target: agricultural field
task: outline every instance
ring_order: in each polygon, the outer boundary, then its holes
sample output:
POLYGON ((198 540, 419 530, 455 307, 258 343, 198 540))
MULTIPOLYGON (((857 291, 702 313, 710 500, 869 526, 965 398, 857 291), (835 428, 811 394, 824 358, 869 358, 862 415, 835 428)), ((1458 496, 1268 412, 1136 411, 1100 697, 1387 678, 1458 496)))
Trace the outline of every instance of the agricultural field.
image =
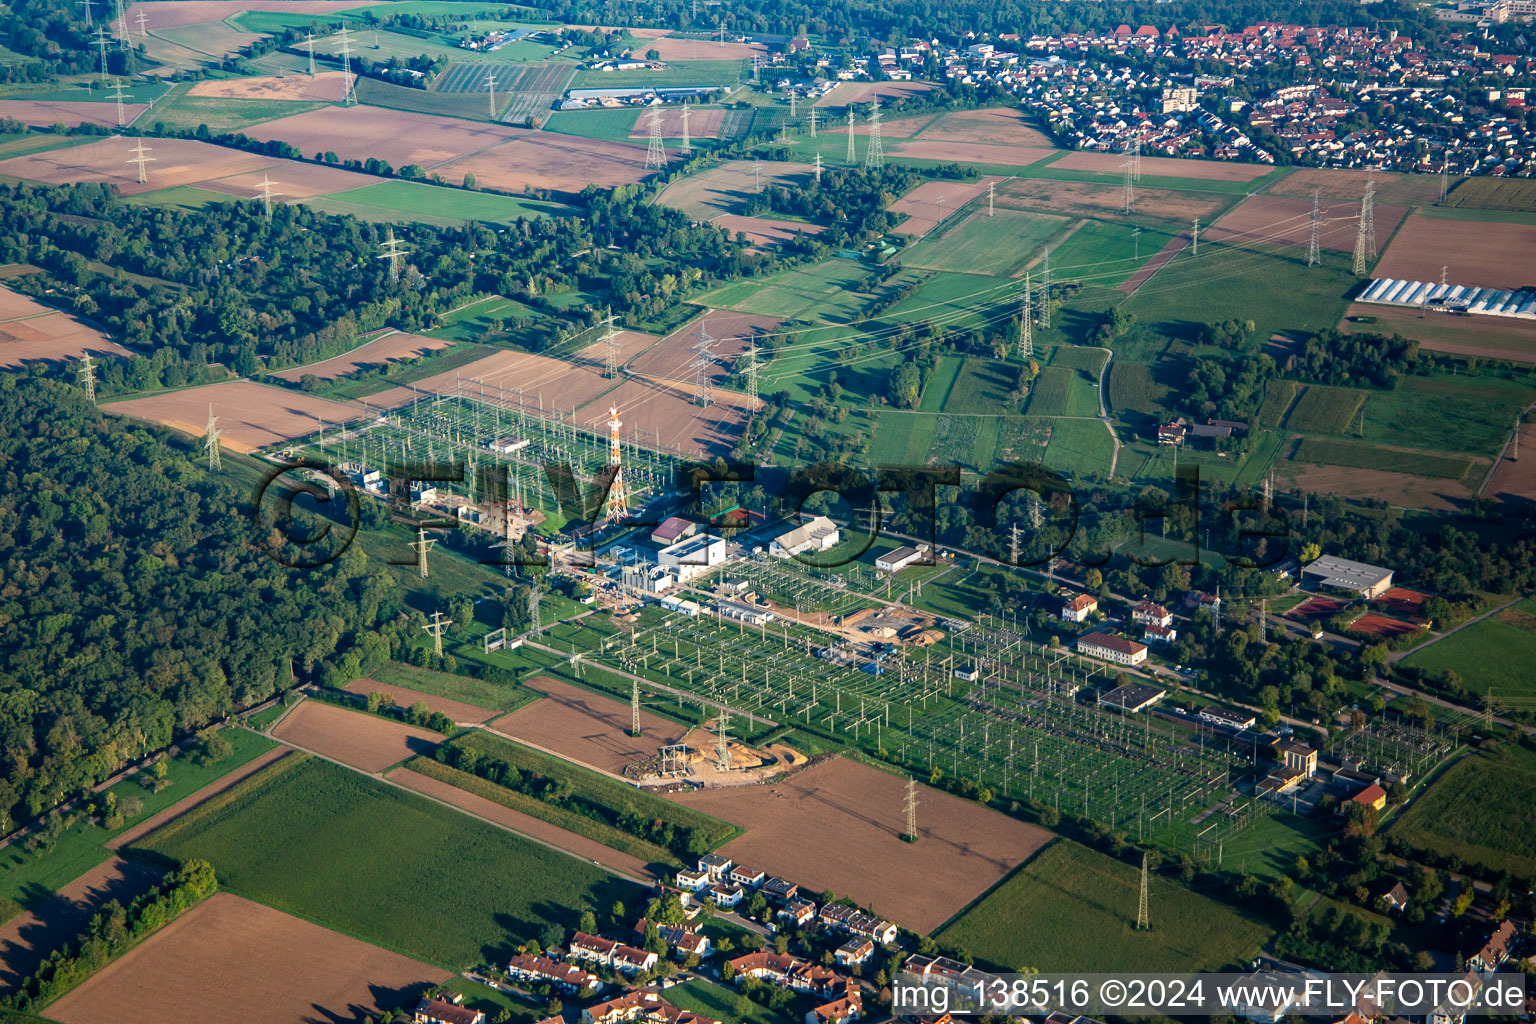
MULTIPOLYGON (((0 99, 0 118, 11 118, 36 127, 50 127, 58 123, 72 127, 85 123, 115 128, 118 124, 116 102, 96 102, 84 100, 47 100, 28 98, 0 99)), ((130 124, 150 107, 147 103, 124 103, 124 122, 130 124)))
POLYGON ((392 661, 375 669, 372 679, 377 685, 405 689, 476 707, 499 711, 512 710, 536 698, 537 694, 523 686, 507 686, 463 675, 446 673, 392 661))
POLYGON ((453 344, 447 340, 392 331, 372 339, 345 353, 314 363, 276 372, 271 375, 296 384, 305 376, 313 376, 322 381, 329 381, 367 367, 402 359, 415 359, 453 344))
POLYGON ((1044 464, 1072 478, 1095 476, 1100 479, 1108 479, 1115 459, 1115 444, 1107 425, 1095 419, 1057 419, 1049 421, 1050 438, 1043 460, 1044 464))
POLYGON ((1420 448, 1492 456, 1503 446, 1517 415, 1532 402, 1532 383, 1523 373, 1501 374, 1485 369, 1476 374, 1405 376, 1392 391, 1371 392, 1364 410, 1364 439, 1381 444, 1396 444, 1420 448))
POLYGON ((947 793, 919 786, 919 842, 910 844, 901 839, 904 778, 840 756, 820 762, 784 780, 740 790, 709 790, 676 794, 671 799, 741 825, 747 833, 720 848, 722 854, 797 881, 804 887, 849 897, 897 923, 926 933, 935 930, 960 907, 972 902, 1052 837, 1048 832, 947 793), (829 857, 822 846, 800 842, 796 837, 807 835, 837 836, 838 856, 829 857))
POLYGON ((448 716, 457 723, 481 723, 499 714, 496 710, 477 706, 397 684, 386 684, 372 678, 363 678, 353 681, 341 689, 365 698, 372 693, 382 694, 386 699, 386 705, 392 700, 396 706, 411 707, 419 703, 425 706, 429 712, 439 712, 448 716))
POLYGON ((1479 176, 1460 179, 1451 191, 1442 206, 1455 209, 1503 210, 1525 212, 1536 212, 1536 183, 1529 179, 1479 176))
POLYGON ((793 319, 817 319, 830 322, 846 322, 862 311, 870 297, 864 290, 872 268, 859 260, 834 258, 810 266, 789 268, 767 277, 732 283, 698 297, 696 301, 712 307, 734 309, 742 312, 793 319))
POLYGON ((1528 667, 1536 661, 1536 601, 1527 600, 1459 630, 1415 651, 1404 660, 1405 665, 1434 673, 1454 673, 1470 693, 1481 697, 1491 691, 1494 697, 1536 698, 1536 682, 1532 678, 1528 667))
POLYGON ((313 76, 305 75, 265 76, 209 80, 193 84, 186 94, 190 96, 242 100, 314 101, 332 103, 341 102, 345 97, 350 77, 339 71, 322 71, 313 76))
POLYGON ((337 192, 305 200, 305 205, 326 213, 349 214, 371 221, 410 221, 456 227, 468 220, 500 225, 514 223, 517 219, 570 215, 573 209, 560 203, 443 187, 424 183, 394 180, 337 192))
POLYGON ((1293 406, 1286 421, 1286 427, 1291 430, 1312 433, 1342 434, 1351 427, 1368 395, 1362 390, 1314 384, 1307 386, 1293 406))
POLYGON ((1337 328, 1343 333, 1362 333, 1397 334, 1419 342, 1421 349, 1460 355, 1525 363, 1536 363, 1536 323, 1521 319, 1493 316, 1462 316, 1429 312, 1425 310, 1366 303, 1352 303, 1337 328))
POLYGON ((68 314, 0 285, 0 366, 16 368, 38 361, 59 362, 76 359, 82 355, 128 357, 133 353, 68 314))
POLYGON ((1178 237, 1160 229, 1125 223, 1089 219, 1080 223, 1051 249, 1051 264, 1053 281, 1075 281, 1103 287, 1120 287, 1178 237))
POLYGON ((935 88, 932 83, 913 81, 908 82, 894 81, 879 82, 838 82, 830 92, 814 101, 813 105, 827 107, 841 107, 869 103, 877 96, 882 100, 917 95, 935 88))
POLYGON ((640 891, 573 857, 552 857, 545 847, 350 770, 294 754, 147 838, 142 846, 178 860, 200 857, 210 861, 227 890, 430 962, 459 968, 505 955, 515 934, 537 934, 546 920, 572 927, 581 901, 606 909, 614 899, 636 900, 640 891), (442 836, 453 836, 454 857, 442 857, 442 836), (571 906, 557 906, 546 897, 558 892, 571 906))
MULTIPOLYGON (((1121 218, 1122 192, 1119 187, 1105 184, 1035 177, 1010 179, 997 187, 997 205, 1028 211, 1048 210, 1052 213, 1072 217, 1095 217, 1117 220, 1121 218)), ((1145 227, 1155 225, 1188 227, 1195 216, 1208 223, 1231 203, 1231 196, 1208 192, 1147 186, 1136 190, 1136 218, 1145 227)), ((1156 248, 1149 246, 1145 251, 1150 255, 1156 248)))
POLYGON ((438 166, 436 170, 447 179, 459 179, 472 172, 481 185, 515 193, 530 188, 577 193, 589 185, 612 187, 639 182, 651 173, 645 167, 645 147, 540 131, 530 133, 493 147, 438 166))
POLYGON ((1268 928, 1164 876, 1154 877, 1149 886, 1150 932, 1135 932, 1140 875, 1135 867, 1063 838, 1042 849, 1027 864, 941 931, 940 941, 969 950, 981 961, 1004 970, 1065 971, 1090 963, 1105 971, 1197 971, 1244 965, 1267 939, 1268 928))
POLYGON ((243 131, 247 128, 269 121, 324 108, 326 101, 301 101, 278 98, 235 98, 194 95, 184 86, 177 86, 171 93, 156 102, 143 114, 141 124, 157 128, 191 131, 205 125, 213 135, 243 131))
POLYGON ((219 418, 223 446, 234 451, 249 452, 314 432, 322 421, 333 426, 365 416, 368 410, 295 391, 240 380, 189 388, 104 404, 103 410, 156 422, 194 437, 203 436, 210 411, 219 418))
POLYGON ((715 366, 712 376, 718 384, 729 375, 732 365, 754 340, 774 331, 782 321, 774 317, 706 309, 699 317, 682 326, 625 364, 628 371, 673 380, 692 380, 691 364, 696 357, 693 347, 698 343, 701 329, 718 341, 712 352, 723 361, 715 366))
MULTIPOLYGON (((1140 160, 1142 174, 1154 178, 1190 179, 1217 182, 1249 182, 1271 173, 1267 167, 1255 164, 1142 156, 1140 160)), ((1054 169, 1118 175, 1122 173, 1126 158, 1126 154, 1085 151, 1072 151, 1053 161, 1050 166, 1054 169)))
POLYGON ((302 703, 289 712, 271 732, 273 737, 300 749, 315 753, 370 772, 378 772, 418 754, 430 753, 444 738, 441 734, 366 713, 311 700, 302 703))
POLYGON ((961 216, 952 216, 920 240, 901 251, 900 262, 905 266, 935 270, 964 271, 1010 277, 1022 274, 1025 268, 1039 258, 1039 252, 1067 228, 1067 218, 1004 209, 988 216, 983 199, 975 208, 961 216))
MULTIPOLYGON (((1493 752, 1471 752, 1444 772, 1392 823, 1390 834, 1418 847, 1524 877, 1536 872, 1536 758, 1536 753, 1522 746, 1507 745, 1493 752)), ((1496 647, 1466 648, 1476 666, 1490 665, 1495 656, 1507 657, 1513 652, 1499 652, 1496 647)))
POLYGON ((931 181, 922 183, 890 205, 889 212, 894 215, 903 214, 907 216, 895 229, 895 233, 922 238, 941 223, 941 218, 948 217, 979 198, 984 202, 989 184, 995 186, 1001 179, 994 177, 984 177, 970 181, 931 181))
POLYGON ((1097 417, 1099 410, 1096 384, 1097 376, 1072 367, 1049 365, 1041 368, 1039 375, 1031 386, 1026 412, 1030 416, 1052 416, 1097 417))
POLYGON ((254 139, 286 141, 308 155, 332 151, 342 159, 362 161, 375 157, 397 168, 414 163, 429 171, 458 158, 522 136, 526 130, 429 114, 392 110, 365 104, 353 107, 329 107, 264 123, 245 133, 254 139))
POLYGON ((626 765, 655 754, 657 746, 679 742, 689 727, 642 709, 640 738, 629 736, 630 709, 624 704, 567 682, 541 676, 526 683, 543 696, 538 701, 495 720, 493 730, 536 747, 607 772, 621 772, 626 765))
POLYGON ((1464 456, 1449 455, 1342 440, 1302 438, 1291 457, 1294 461, 1371 469, 1453 480, 1465 480, 1473 468, 1474 460, 1464 456))
MULTIPOLYGON (((1202 239, 1236 245, 1260 245, 1305 250, 1309 243, 1312 203, 1309 198, 1253 194, 1202 231, 1202 239)), ((1359 217, 1359 203, 1339 200, 1319 203, 1320 214, 1319 247, 1347 253, 1353 252, 1359 217)), ((1388 239, 1409 212, 1408 207, 1376 204, 1374 208, 1374 224, 1378 239, 1388 239)))
POLYGON ((753 161, 725 161, 666 185, 657 200, 662 204, 683 211, 698 220, 710 220, 721 214, 739 214, 744 212, 750 197, 760 185, 809 182, 814 170, 812 164, 777 162, 762 165, 755 174, 753 161))
POLYGON ((925 390, 920 408, 924 411, 997 415, 1006 412, 1013 403, 1010 395, 1013 385, 1015 368, 990 359, 947 356, 941 360, 940 369, 943 379, 937 373, 925 390), (947 369, 953 372, 942 373, 947 369))
MULTIPOLYGON (((1530 267, 1536 264, 1536 225, 1429 217, 1417 212, 1405 221, 1372 270, 1373 277, 1438 282, 1443 270, 1448 283, 1510 289, 1532 285, 1530 267)), ((1378 227, 1378 238, 1385 238, 1378 227)))
MULTIPOLYGON (((744 65, 742 59, 726 58, 714 59, 712 54, 705 58, 662 58, 669 63, 663 68, 615 71, 582 70, 576 72, 568 88, 575 89, 629 88, 735 87, 743 78, 743 72, 750 76, 750 65, 744 65)), ((691 49, 694 41, 683 41, 691 49)), ((647 41, 646 50, 654 44, 647 41)), ((661 46, 663 41, 655 41, 655 45, 661 46)), ((750 60, 750 52, 745 59, 750 60)))
POLYGON ((217 893, 94 974, 47 1008, 49 1017, 64 1024, 133 1024, 142 1020, 145 1006, 154 1006, 154 1019, 165 1024, 202 1024, 213 1019, 223 1024, 265 1024, 270 1021, 312 1019, 351 1020, 360 1009, 372 1013, 395 1009, 412 992, 448 980, 449 972, 229 893, 217 893))

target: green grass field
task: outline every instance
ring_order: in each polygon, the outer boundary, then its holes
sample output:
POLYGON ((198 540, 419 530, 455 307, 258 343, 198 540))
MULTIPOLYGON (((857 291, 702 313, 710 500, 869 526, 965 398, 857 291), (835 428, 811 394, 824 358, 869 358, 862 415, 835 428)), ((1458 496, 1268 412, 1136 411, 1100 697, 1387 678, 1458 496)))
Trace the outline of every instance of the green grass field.
POLYGON ((1173 233, 1142 225, 1139 238, 1133 233, 1138 225, 1089 219, 1064 239, 1051 253, 1053 276, 1058 281, 1080 281, 1106 287, 1117 287, 1173 238, 1173 233))
POLYGON ((123 202, 133 205, 154 208, 192 210, 201 209, 213 204, 238 202, 237 197, 188 185, 182 185, 121 198, 123 202))
POLYGON ((1139 871, 1130 865, 1064 839, 1058 839, 938 934, 942 942, 964 948, 986 963, 1004 970, 1070 970, 1091 962, 1096 970, 1175 971, 1210 970, 1246 962, 1267 938, 1268 928, 1161 875, 1152 881, 1149 894, 1150 932, 1135 932, 1139 871))
POLYGON ((882 321, 899 322, 936 319, 955 330, 979 325, 990 311, 996 314, 998 306, 1005 306, 1014 314, 1021 289, 1021 283, 977 274, 907 270, 893 278, 887 285, 901 284, 913 279, 920 282, 916 290, 881 316, 882 321))
POLYGON ((353 90, 360 103, 408 111, 485 121, 490 119, 488 115, 487 96, 479 93, 448 93, 417 89, 385 82, 371 77, 359 77, 353 90))
POLYGON ((1071 477, 1095 475, 1101 478, 1108 478, 1114 451, 1113 440, 1105 423, 1092 419, 1049 419, 1051 430, 1050 441, 1042 460, 1044 464, 1071 477))
POLYGON ((1278 428, 1284 420, 1302 386, 1296 382, 1287 380, 1274 379, 1267 382, 1263 401, 1255 418, 1256 423, 1264 427, 1278 428))
POLYGON ((1536 697, 1536 679, 1528 668, 1536 662, 1536 600, 1527 600, 1507 610, 1468 626, 1404 658, 1405 665, 1432 673, 1455 672, 1470 692, 1480 696, 1492 691, 1495 696, 1536 697))
POLYGON ((1032 385, 1026 412, 1032 416, 1098 416, 1098 403, 1096 387, 1083 370, 1052 365, 1043 367, 1032 385))
POLYGON ((469 220, 506 225, 520 218, 568 215, 573 212, 571 208, 559 203, 525 199, 408 181, 387 181, 305 200, 306 205, 332 213, 352 213, 363 219, 382 219, 398 221, 432 222, 455 226, 469 220))
POLYGON ((1124 362, 1116 360, 1110 368, 1108 403, 1117 414, 1136 413, 1161 417, 1166 411, 1165 403, 1170 394, 1170 389, 1156 380, 1153 367, 1144 364, 1124 362))
POLYGON ((489 710, 510 711, 539 699, 539 693, 525 687, 502 685, 463 675, 453 674, 391 661, 372 672, 371 678, 382 684, 402 686, 481 707, 489 710))
POLYGON ((1386 444, 1493 456, 1502 448, 1516 415, 1536 398, 1536 383, 1523 373, 1510 380, 1487 370, 1473 377, 1465 374, 1403 377, 1392 391, 1371 392, 1364 410, 1366 440, 1386 444))
POLYGON ((256 124, 318 109, 328 104, 320 102, 191 96, 182 90, 176 90, 156 103, 140 117, 136 124, 151 126, 161 124, 170 129, 195 129, 204 124, 214 134, 233 133, 256 124))
POLYGON ((1312 438, 1302 438, 1291 457, 1293 461, 1404 473, 1417 476, 1461 480, 1466 478, 1475 463, 1468 457, 1416 451, 1398 450, 1354 441, 1312 438))
MULTIPOLYGON (((479 53, 457 46, 451 36, 433 33, 424 38, 413 34, 382 29, 353 29, 350 37, 352 53, 358 57, 375 62, 388 62, 392 57, 405 61, 421 55, 453 61, 512 62, 543 60, 555 52, 554 46, 521 39, 491 52, 479 53)), ((340 53, 340 34, 314 39, 315 53, 336 55, 340 53)), ((483 21, 481 26, 486 30, 494 25, 505 28, 527 27, 516 23, 483 21)))
POLYGON ((1284 426, 1291 430, 1312 433, 1342 434, 1349 429, 1367 396, 1365 391, 1314 384, 1308 386, 1293 406, 1284 426))
POLYGON ((811 266, 789 268, 767 277, 736 282, 699 297, 696 301, 709 306, 756 314, 846 323, 863 310, 870 297, 861 290, 873 268, 859 260, 832 258, 811 266))
POLYGON ((1011 409, 1015 404, 1009 397, 1016 368, 988 358, 970 357, 965 359, 951 389, 943 411, 954 413, 979 413, 995 415, 1011 409))
POLYGON ((559 111, 553 112, 544 128, 548 131, 575 136, 612 141, 629 141, 631 132, 640 114, 635 108, 616 108, 612 109, 559 111))
POLYGON ((1479 176, 1460 180, 1450 192, 1443 206, 1460 209, 1479 209, 1536 212, 1536 181, 1526 178, 1499 178, 1479 176))
POLYGON ((965 361, 964 357, 956 355, 946 355, 940 358, 925 387, 918 408, 921 412, 941 412, 945 409, 965 361))
POLYGON ((784 1024, 788 1021, 800 1019, 801 1014, 779 1014, 753 1001, 743 1004, 749 1009, 745 1015, 738 1014, 736 1007, 741 997, 739 993, 702 977, 697 977, 665 991, 663 998, 677 1007, 717 1020, 730 1021, 734 1024, 784 1024))
POLYGON ((1004 209, 988 217, 983 197, 981 206, 960 217, 951 217, 939 228, 903 250, 899 261, 905 266, 928 269, 1006 276, 1021 274, 1027 264, 1038 257, 1042 248, 1066 229, 1068 218, 1004 209))
MULTIPOLYGON (((1536 875, 1536 752, 1524 747, 1507 746, 1494 753, 1473 752, 1449 768, 1413 801, 1390 828, 1392 834, 1416 846, 1529 878, 1536 875)), ((1515 652, 1483 647, 1487 658, 1506 658, 1513 664, 1515 652)))
POLYGON ((641 891, 576 858, 566 856, 408 792, 319 759, 293 754, 150 835, 144 847, 179 861, 197 857, 209 859, 226 889, 404 953, 458 969, 503 955, 518 940, 535 937, 547 921, 572 927, 581 900, 606 910, 615 898, 638 902, 641 891))
POLYGON ((570 88, 577 89, 650 87, 651 88, 721 86, 733 87, 742 80, 744 68, 750 76, 750 64, 737 60, 670 61, 664 68, 609 72, 590 70, 579 71, 571 81, 570 88))

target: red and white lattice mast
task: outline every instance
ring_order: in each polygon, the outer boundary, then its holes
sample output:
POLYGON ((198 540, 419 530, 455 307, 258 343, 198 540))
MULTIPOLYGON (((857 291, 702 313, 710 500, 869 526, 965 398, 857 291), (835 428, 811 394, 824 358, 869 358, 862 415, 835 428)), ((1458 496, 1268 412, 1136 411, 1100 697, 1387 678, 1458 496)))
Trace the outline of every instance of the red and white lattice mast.
POLYGON ((629 510, 623 472, 620 438, 620 430, 622 423, 618 417, 618 409, 614 406, 610 406, 610 450, 609 465, 612 469, 613 475, 608 494, 606 511, 609 522, 618 522, 628 517, 629 510))

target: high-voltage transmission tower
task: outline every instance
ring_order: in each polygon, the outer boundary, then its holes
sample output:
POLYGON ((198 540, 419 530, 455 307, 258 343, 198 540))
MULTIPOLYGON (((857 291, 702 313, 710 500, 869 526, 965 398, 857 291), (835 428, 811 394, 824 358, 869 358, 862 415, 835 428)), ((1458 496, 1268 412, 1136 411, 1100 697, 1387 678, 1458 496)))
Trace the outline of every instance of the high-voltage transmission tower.
POLYGON ((282 194, 274 190, 267 174, 264 173, 259 194, 263 204, 265 219, 270 221, 272 217, 272 198, 282 194))
POLYGON ((1141 869, 1138 911, 1136 929, 1138 931, 1145 931, 1150 929, 1148 900, 1148 856, 1144 851, 1141 869))
POLYGON ((690 109, 685 99, 682 106, 680 114, 681 122, 681 153, 690 154, 692 150, 689 128, 690 109))
POLYGON ((443 621, 441 612, 434 611, 431 622, 423 626, 424 631, 433 637, 435 654, 440 658, 443 654, 442 638, 448 624, 443 621))
POLYGON ((645 165, 646 169, 661 169, 666 167, 667 161, 662 135, 660 111, 652 109, 649 116, 649 139, 645 165))
POLYGON ((1139 183, 1142 174, 1141 167, 1141 140, 1137 139, 1133 141, 1131 155, 1134 180, 1139 183))
POLYGON ((1307 260, 1307 266, 1314 266, 1320 263, 1320 239, 1321 217, 1320 194, 1318 189, 1314 189, 1312 200, 1312 205, 1309 217, 1309 238, 1307 260))
POLYGON ((103 82, 109 79, 107 51, 109 40, 109 34, 104 27, 98 27, 95 38, 100 51, 100 75, 103 82))
MULTIPOLYGON (((851 107, 847 110, 847 142, 846 163, 853 165, 856 161, 854 126, 855 114, 851 107)), ((105 59, 103 59, 103 66, 105 69, 105 59)), ((102 75, 105 77, 105 70, 102 75)))
POLYGON ((351 51, 348 30, 344 25, 340 31, 340 50, 343 62, 344 90, 343 106, 351 106, 356 104, 356 99, 350 67, 350 57, 351 51))
POLYGON ((1034 350, 1032 332, 1032 323, 1034 314, 1032 294, 1031 275, 1027 271, 1023 291, 1020 312, 1019 335, 1019 354, 1022 359, 1032 358, 1034 350))
POLYGON ((485 86, 489 94, 488 109, 490 118, 495 119, 496 115, 495 92, 495 77, 493 71, 487 70, 485 81, 485 86))
POLYGON ((416 540, 409 545, 417 554, 417 564, 420 577, 424 579, 429 578, 428 553, 437 541, 432 538, 428 538, 424 527, 418 527, 416 540))
POLYGON ((1374 180, 1369 170, 1364 194, 1362 200, 1351 272, 1358 278, 1366 275, 1368 262, 1377 256, 1374 227, 1374 180))
POLYGON ((1200 225, 1200 221, 1197 216, 1193 221, 1191 238, 1192 242, 1192 256, 1198 256, 1198 244, 1200 225))
POLYGON ((1051 285, 1050 250, 1045 248, 1042 259, 1043 266, 1038 301, 1039 311, 1037 321, 1040 327, 1046 330, 1050 329, 1051 323, 1051 312, 1050 289, 1051 285))
POLYGON ((701 319, 698 335, 700 340, 691 348, 697 354, 691 365, 695 372, 694 403, 705 408, 713 404, 713 385, 711 371, 715 358, 712 350, 717 341, 708 334, 701 319))
POLYGON ((116 123, 119 128, 125 127, 126 123, 124 104, 124 93, 125 85, 121 78, 115 79, 112 90, 116 106, 116 123))
POLYGON ((122 0, 116 0, 116 8, 120 39, 120 45, 122 49, 127 50, 130 45, 130 36, 129 29, 122 0))
POLYGON ((878 94, 872 100, 872 107, 868 118, 869 136, 865 160, 865 166, 869 169, 883 169, 883 149, 881 131, 881 117, 878 94))
POLYGON ((313 78, 315 74, 314 55, 314 51, 313 44, 314 40, 312 32, 308 32, 306 36, 306 44, 308 56, 308 75, 313 78))
POLYGON ((752 407, 755 411, 758 404, 759 396, 759 365, 757 361, 757 349, 754 343, 749 345, 745 353, 746 357, 746 363, 743 369, 748 396, 752 407))
POLYGON ((1134 154, 1128 152, 1123 167, 1123 180, 1121 210, 1122 214, 1128 215, 1134 212, 1135 206, 1134 188, 1136 159, 1134 154))
POLYGON ((818 121, 816 107, 812 106, 809 112, 809 134, 811 138, 816 138, 818 121))
MULTIPOLYGON (((210 404, 207 424, 205 428, 205 449, 207 456, 209 472, 221 470, 220 452, 220 442, 221 432, 217 427, 217 418, 214 414, 212 404, 210 404)), ((94 385, 90 390, 94 393, 94 385)))
POLYGON ((149 156, 150 149, 144 145, 141 138, 135 147, 129 151, 135 155, 127 163, 137 164, 138 184, 147 184, 149 180, 147 164, 156 160, 149 156))
POLYGON ((631 715, 630 736, 635 737, 640 737, 642 733, 641 729, 639 679, 632 679, 631 706, 631 715))
POLYGON ((814 174, 814 181, 819 184, 821 180, 822 164, 822 159, 821 155, 818 151, 815 155, 814 174))
POLYGON ((907 782, 904 805, 905 817, 905 831, 903 838, 910 842, 918 841, 917 820, 917 793, 915 779, 909 777, 907 782))
POLYGON ((136 14, 136 18, 140 32, 141 38, 147 38, 147 22, 148 14, 142 7, 136 14))
POLYGON ((995 183, 988 183, 988 217, 994 217, 995 183))
POLYGON ((730 757, 728 739, 728 721, 729 713, 722 706, 717 722, 716 756, 717 768, 722 771, 728 770, 730 766, 730 757))
POLYGON ((528 612, 531 624, 530 628, 536 634, 541 630, 540 610, 541 592, 538 579, 535 575, 532 581, 528 597, 528 612))
POLYGON ((614 327, 615 319, 609 309, 604 316, 605 331, 603 339, 605 355, 605 363, 604 376, 608 378, 614 378, 618 376, 619 368, 620 344, 617 332, 614 327))
POLYGON ((797 118, 797 93, 791 88, 789 95, 789 121, 792 122, 797 118))
POLYGON ((617 406, 610 406, 610 440, 609 463, 613 475, 609 487, 606 512, 610 522, 618 522, 627 518, 630 512, 627 499, 626 486, 623 472, 620 430, 622 423, 618 417, 617 406))
POLYGON ((376 258, 389 260, 390 283, 398 283, 405 254, 408 250, 404 246, 396 237, 392 226, 387 226, 386 233, 386 241, 381 244, 381 254, 376 258))
POLYGON ((89 27, 93 25, 92 8, 92 0, 78 0, 80 6, 84 7, 84 21, 86 26, 89 27))
POLYGON ((81 354, 77 374, 79 380, 88 400, 94 405, 96 401, 96 388, 95 365, 89 353, 81 354))

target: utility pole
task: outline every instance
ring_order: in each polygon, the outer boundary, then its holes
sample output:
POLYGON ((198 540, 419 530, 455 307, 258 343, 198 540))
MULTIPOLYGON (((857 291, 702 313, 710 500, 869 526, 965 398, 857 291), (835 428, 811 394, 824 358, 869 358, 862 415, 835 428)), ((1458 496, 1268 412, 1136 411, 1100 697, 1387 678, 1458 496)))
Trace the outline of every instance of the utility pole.
POLYGON ((409 545, 417 554, 417 562, 420 578, 427 579, 429 575, 428 562, 428 553, 437 541, 426 536, 425 528, 419 526, 417 530, 417 539, 409 545))
POLYGON ((442 620, 442 612, 434 611, 431 622, 423 626, 424 631, 433 637, 435 653, 440 659, 443 655, 442 637, 447 627, 447 623, 442 620))
MULTIPOLYGON (((207 424, 205 428, 205 449, 207 456, 208 470, 212 472, 221 470, 220 449, 221 432, 217 427, 217 418, 214 414, 212 404, 210 404, 207 424)), ((88 386, 88 391, 94 402, 94 381, 88 386)))

